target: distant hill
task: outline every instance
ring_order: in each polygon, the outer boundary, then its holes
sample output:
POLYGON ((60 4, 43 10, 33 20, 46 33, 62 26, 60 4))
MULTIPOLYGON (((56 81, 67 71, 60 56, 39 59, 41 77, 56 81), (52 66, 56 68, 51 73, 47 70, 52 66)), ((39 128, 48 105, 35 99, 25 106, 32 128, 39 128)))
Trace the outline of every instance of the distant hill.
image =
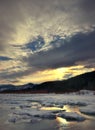
POLYGON ((29 83, 27 84, 18 86, 10 85, 11 84, 5 85, 0 85, 0 93, 19 93, 28 92, 32 90, 35 85, 31 83, 29 83))
POLYGON ((95 71, 91 72, 90 72, 83 74, 79 75, 75 77, 70 78, 70 79, 59 81, 54 81, 46 82, 36 85, 35 85, 31 83, 20 86, 6 85, 1 85, 0 88, 0 93, 54 93, 52 92, 58 93, 73 92, 75 92, 81 90, 94 90, 95 92, 95 71))
POLYGON ((42 90, 47 90, 49 92, 54 92, 58 93, 58 92, 62 93, 60 92, 72 92, 81 90, 85 89, 86 90, 95 90, 95 71, 91 72, 90 72, 83 74, 79 75, 75 77, 73 77, 69 79, 61 81, 57 81, 45 82, 41 84, 40 83, 37 87, 37 89, 42 90))

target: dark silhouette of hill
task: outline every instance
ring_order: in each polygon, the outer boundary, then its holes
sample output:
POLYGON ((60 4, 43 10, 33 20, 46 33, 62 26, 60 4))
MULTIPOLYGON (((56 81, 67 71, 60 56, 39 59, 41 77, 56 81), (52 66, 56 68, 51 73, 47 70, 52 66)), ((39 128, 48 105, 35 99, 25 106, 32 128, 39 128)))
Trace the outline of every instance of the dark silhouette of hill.
POLYGON ((41 84, 40 84, 34 89, 40 90, 44 90, 46 91, 47 89, 47 92, 57 92, 55 93, 62 92, 69 92, 78 91, 83 89, 88 90, 95 90, 95 71, 91 72, 90 72, 83 74, 79 75, 75 77, 73 77, 69 79, 61 81, 57 81, 45 82, 41 84))
POLYGON ((53 92, 58 93, 73 92, 85 89, 86 90, 94 90, 95 92, 95 71, 91 72, 90 72, 83 74, 79 75, 75 77, 70 78, 70 79, 59 81, 52 81, 46 82, 36 85, 35 85, 31 83, 20 86, 6 85, 1 85, 0 88, 0 93, 51 93, 53 92))

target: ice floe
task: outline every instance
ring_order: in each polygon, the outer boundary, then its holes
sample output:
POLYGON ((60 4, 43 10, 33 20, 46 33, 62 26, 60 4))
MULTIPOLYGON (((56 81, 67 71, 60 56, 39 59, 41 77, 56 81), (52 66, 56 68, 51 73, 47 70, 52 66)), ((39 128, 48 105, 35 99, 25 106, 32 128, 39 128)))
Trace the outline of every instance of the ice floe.
POLYGON ((87 95, 88 91, 85 91, 86 94, 85 95, 71 94, 10 94, 0 94, 0 108, 6 108, 9 110, 8 121, 9 122, 15 123, 18 122, 30 122, 32 123, 37 121, 38 123, 39 121, 40 120, 47 119, 51 120, 56 119, 57 115, 58 116, 70 121, 70 120, 77 121, 83 121, 87 118, 84 116, 84 114, 87 115, 92 116, 90 115, 95 115, 95 96, 90 94, 87 95), (81 115, 74 110, 75 111, 66 111, 68 110, 63 107, 67 105, 71 105, 69 106, 75 107, 75 106, 79 108, 80 113, 84 113, 81 115))
POLYGON ((95 116, 95 105, 87 105, 89 106, 80 108, 80 112, 85 114, 95 116))
POLYGON ((69 121, 84 121, 85 119, 86 118, 80 115, 75 112, 63 112, 65 113, 60 113, 56 116, 64 118, 69 121))

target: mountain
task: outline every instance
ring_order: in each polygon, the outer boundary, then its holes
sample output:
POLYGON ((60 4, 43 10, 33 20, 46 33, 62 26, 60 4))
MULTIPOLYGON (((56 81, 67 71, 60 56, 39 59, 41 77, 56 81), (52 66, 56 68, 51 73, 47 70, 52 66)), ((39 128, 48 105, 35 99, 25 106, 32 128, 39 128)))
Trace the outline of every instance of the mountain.
POLYGON ((40 83, 37 87, 37 90, 46 90, 48 92, 54 92, 58 93, 65 92, 72 92, 81 90, 85 89, 86 90, 95 90, 95 71, 91 72, 90 72, 83 74, 79 75, 75 77, 73 77, 69 79, 61 81, 57 81, 45 82, 41 84, 40 83))
POLYGON ((31 83, 29 83, 27 84, 18 86, 10 85, 11 84, 5 85, 0 85, 0 93, 6 92, 7 93, 12 93, 16 92, 21 93, 19 92, 23 93, 22 92, 30 91, 32 88, 33 90, 33 88, 35 85, 31 83))
POLYGON ((59 81, 54 81, 46 82, 36 85, 31 83, 19 86, 9 85, 0 85, 0 93, 54 93, 52 92, 58 93, 73 92, 75 92, 81 90, 94 90, 95 92, 95 71, 91 72, 90 72, 83 74, 79 75, 75 77, 70 78, 70 79, 59 81))
POLYGON ((10 84, 5 84, 7 85, 0 85, 0 92, 2 92, 8 90, 10 91, 15 89, 15 86, 10 84))

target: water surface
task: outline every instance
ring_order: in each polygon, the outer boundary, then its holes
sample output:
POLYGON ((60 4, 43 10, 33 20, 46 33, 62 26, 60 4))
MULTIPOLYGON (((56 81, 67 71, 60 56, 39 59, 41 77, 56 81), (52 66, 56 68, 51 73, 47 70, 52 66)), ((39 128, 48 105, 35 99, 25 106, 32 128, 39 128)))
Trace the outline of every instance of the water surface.
POLYGON ((4 94, 6 95, 1 94, 0 97, 0 130, 25 130, 29 129, 34 130, 78 130, 94 130, 95 128, 95 118, 94 114, 95 106, 95 98, 93 94, 93 96, 89 96, 69 95, 57 94, 59 95, 53 94, 8 94, 4 94), (90 113, 89 115, 89 111, 86 111, 90 109, 90 113), (83 113, 87 112, 86 113, 86 114, 83 113))

